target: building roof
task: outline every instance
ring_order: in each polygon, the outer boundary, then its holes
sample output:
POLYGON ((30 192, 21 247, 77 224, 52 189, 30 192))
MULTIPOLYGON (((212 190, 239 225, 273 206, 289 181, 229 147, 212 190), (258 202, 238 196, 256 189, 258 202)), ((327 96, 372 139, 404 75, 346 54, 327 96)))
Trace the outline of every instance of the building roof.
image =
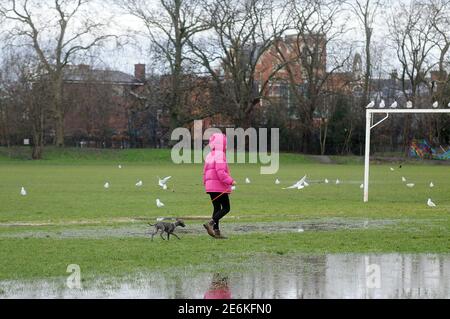
POLYGON ((144 83, 140 81, 133 76, 129 74, 120 71, 108 70, 91 69, 89 66, 81 65, 79 66, 70 66, 65 69, 64 74, 64 81, 71 83, 81 83, 94 82, 108 84, 133 85, 143 85, 144 83))

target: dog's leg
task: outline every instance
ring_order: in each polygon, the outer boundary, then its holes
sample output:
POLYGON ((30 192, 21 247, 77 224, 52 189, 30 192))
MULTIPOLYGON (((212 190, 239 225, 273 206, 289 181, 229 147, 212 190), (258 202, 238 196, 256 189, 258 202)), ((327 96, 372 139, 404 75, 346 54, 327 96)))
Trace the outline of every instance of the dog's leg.
POLYGON ((179 240, 181 239, 174 233, 170 234, 174 236, 178 239, 179 240))
POLYGON ((151 240, 153 241, 154 240, 154 236, 159 232, 157 231, 151 234, 151 240))
POLYGON ((168 240, 170 240, 170 237, 171 233, 169 232, 168 231, 167 236, 168 240))
POLYGON ((167 240, 163 237, 164 232, 163 230, 160 235, 160 236, 163 240, 167 240))

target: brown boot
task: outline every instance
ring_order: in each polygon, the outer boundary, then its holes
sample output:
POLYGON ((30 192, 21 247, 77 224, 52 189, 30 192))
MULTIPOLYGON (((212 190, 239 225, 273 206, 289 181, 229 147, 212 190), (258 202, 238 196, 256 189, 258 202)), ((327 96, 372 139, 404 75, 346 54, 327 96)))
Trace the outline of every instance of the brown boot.
POLYGON ((215 224, 215 223, 212 219, 210 222, 203 225, 206 230, 211 237, 215 238, 215 233, 213 228, 215 224))
POLYGON ((220 239, 225 240, 223 239, 228 239, 228 238, 222 235, 220 230, 215 230, 214 233, 215 233, 215 237, 216 239, 220 239))

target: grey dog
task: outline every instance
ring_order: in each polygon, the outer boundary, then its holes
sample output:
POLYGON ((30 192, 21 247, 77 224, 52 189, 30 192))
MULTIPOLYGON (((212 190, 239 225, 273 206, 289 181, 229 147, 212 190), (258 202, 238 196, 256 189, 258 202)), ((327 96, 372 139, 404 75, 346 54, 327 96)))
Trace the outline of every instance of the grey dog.
POLYGON ((176 237, 176 238, 180 240, 180 239, 174 232, 177 227, 186 227, 186 226, 183 220, 179 220, 177 219, 175 223, 160 222, 154 225, 150 224, 149 225, 153 227, 155 227, 155 232, 151 234, 152 242, 153 240, 155 235, 157 235, 159 231, 161 231, 160 235, 163 240, 166 240, 163 236, 164 233, 167 233, 167 240, 170 240, 170 235, 172 235, 176 237))

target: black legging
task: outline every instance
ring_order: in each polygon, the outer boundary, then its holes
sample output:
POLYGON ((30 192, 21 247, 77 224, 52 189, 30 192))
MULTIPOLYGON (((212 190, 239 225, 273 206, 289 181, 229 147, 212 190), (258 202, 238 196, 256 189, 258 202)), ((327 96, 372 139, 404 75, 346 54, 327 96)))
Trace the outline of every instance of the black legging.
POLYGON ((212 218, 215 221, 214 230, 219 230, 220 228, 219 226, 220 220, 230 212, 230 203, 229 196, 228 194, 224 194, 220 197, 221 193, 209 193, 210 197, 213 202, 214 210, 212 218))

